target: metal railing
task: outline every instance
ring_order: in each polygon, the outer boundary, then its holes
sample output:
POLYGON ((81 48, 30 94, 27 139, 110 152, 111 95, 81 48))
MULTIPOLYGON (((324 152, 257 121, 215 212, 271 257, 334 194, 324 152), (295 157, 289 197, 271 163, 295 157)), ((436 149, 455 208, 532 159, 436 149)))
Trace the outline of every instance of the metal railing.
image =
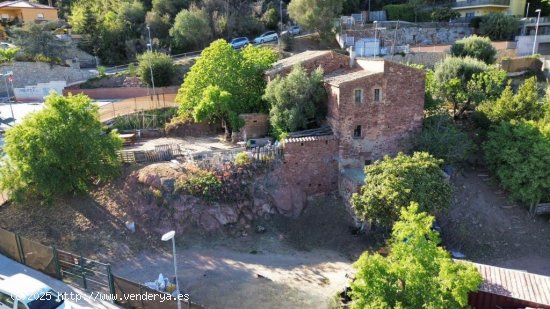
POLYGON ((468 0, 464 1, 457 1, 453 3, 453 7, 457 8, 464 7, 476 6, 480 6, 489 5, 487 6, 493 5, 506 6, 510 6, 510 0, 468 0))
MULTIPOLYGON (((184 53, 172 55, 169 56, 175 61, 176 61, 188 58, 192 58, 198 56, 203 51, 201 50, 197 50, 199 51, 195 51, 184 53)), ((134 61, 127 64, 110 67, 106 68, 106 72, 107 74, 111 74, 123 71, 128 69, 128 66, 131 64, 137 65, 138 61, 134 61)))

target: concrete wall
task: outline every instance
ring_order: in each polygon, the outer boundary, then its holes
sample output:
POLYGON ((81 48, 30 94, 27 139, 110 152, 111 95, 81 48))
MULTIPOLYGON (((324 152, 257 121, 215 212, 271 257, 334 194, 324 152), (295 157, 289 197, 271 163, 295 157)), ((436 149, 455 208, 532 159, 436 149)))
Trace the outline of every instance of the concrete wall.
POLYGON ((84 81, 97 75, 87 70, 74 69, 70 67, 55 65, 39 62, 15 62, 9 65, 6 65, 1 68, 2 72, 13 71, 14 75, 14 88, 22 88, 26 86, 32 86, 41 83, 47 83, 51 81, 64 81, 68 84, 79 81, 84 81))
MULTIPOLYGON (((517 44, 517 55, 522 56, 531 55, 532 53, 534 40, 535 36, 534 35, 530 36, 516 36, 517 44)), ((539 45, 542 43, 550 43, 550 35, 537 35, 537 44, 535 48, 535 53, 539 53, 539 45)), ((549 54, 544 52, 540 54, 549 54)))
MULTIPOLYGON (((76 94, 84 94, 94 99, 123 99, 130 98, 147 96, 152 94, 152 90, 150 88, 142 87, 130 87, 108 88, 84 89, 80 89, 77 87, 70 88, 66 88, 63 92, 65 95, 69 93, 76 94)), ((155 91, 157 95, 161 96, 160 99, 162 102, 162 94, 176 94, 179 87, 175 86, 173 87, 168 87, 156 88, 155 91)))
POLYGON ((36 85, 30 86, 26 86, 22 88, 14 88, 14 94, 18 102, 42 102, 47 95, 54 91, 60 95, 63 91, 63 90, 66 85, 66 81, 52 81, 47 83, 40 83, 36 85))
POLYGON ((406 54, 404 56, 400 55, 387 55, 383 57, 384 59, 404 64, 420 64, 425 66, 429 68, 433 68, 437 63, 444 59, 447 55, 446 53, 438 52, 419 52, 406 54))

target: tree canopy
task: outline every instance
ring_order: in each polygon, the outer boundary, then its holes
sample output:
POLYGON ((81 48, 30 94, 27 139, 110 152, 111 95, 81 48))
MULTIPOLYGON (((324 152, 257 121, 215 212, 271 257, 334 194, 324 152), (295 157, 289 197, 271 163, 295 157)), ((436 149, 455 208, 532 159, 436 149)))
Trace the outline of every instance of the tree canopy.
POLYGON ((503 187, 511 193, 512 197, 524 203, 532 206, 542 200, 546 201, 550 200, 550 149, 550 123, 542 121, 538 122, 522 120, 503 121, 488 133, 488 138, 483 147, 488 166, 494 171, 503 187))
POLYGON ((173 39, 174 46, 181 50, 197 50, 202 48, 208 44, 212 37, 212 33, 207 16, 205 11, 200 9, 193 5, 189 10, 184 9, 176 15, 173 27, 170 30, 170 35, 173 39))
POLYGON ((311 30, 317 31, 322 38, 328 39, 333 33, 333 25, 332 20, 339 17, 343 7, 343 0, 292 0, 288 6, 288 10, 290 18, 297 22, 301 27, 311 30))
POLYGON ((324 103, 326 100, 326 92, 323 86, 323 74, 320 68, 308 74, 302 66, 296 65, 287 77, 278 76, 273 80, 269 82, 265 90, 264 99, 271 105, 270 114, 270 122, 277 133, 291 132, 309 128, 323 118, 324 114, 324 103))
POLYGON ((394 158, 387 156, 371 165, 365 166, 365 184, 361 188, 360 192, 352 195, 351 203, 359 217, 384 226, 388 226, 398 219, 402 205, 409 205, 412 201, 419 203, 420 210, 432 213, 446 209, 450 205, 451 195, 451 186, 444 180, 441 168, 442 161, 425 152, 417 152, 410 156, 400 153, 394 158))
POLYGON ((138 75, 140 76, 141 80, 151 86, 152 84, 151 75, 151 71, 153 72, 154 82, 156 87, 163 87, 172 85, 172 80, 175 69, 174 63, 172 58, 164 53, 156 52, 146 52, 138 57, 138 75))
POLYGON ((490 66, 479 60, 469 57, 460 58, 458 57, 448 57, 436 65, 432 82, 435 83, 432 88, 438 89, 436 95, 440 98, 452 105, 454 118, 462 115, 466 110, 471 109, 483 101, 498 98, 504 87, 507 78, 505 72, 490 66))
POLYGON ((495 59, 497 51, 491 44, 491 39, 484 37, 480 37, 473 35, 456 41, 451 47, 450 51, 453 56, 460 57, 471 57, 482 61, 488 64, 493 64, 496 59, 495 59))
POLYGON ((458 261, 454 262, 447 251, 438 246, 440 242, 440 238, 437 232, 431 229, 434 218, 424 213, 419 211, 419 205, 413 202, 410 206, 401 210, 399 220, 394 225, 391 238, 389 242, 390 252, 387 257, 383 257, 377 253, 364 252, 353 266, 358 270, 351 285, 352 304, 350 308, 359 309, 369 308, 376 309, 405 308, 463 308, 467 306, 469 292, 477 291, 482 282, 482 277, 473 265, 458 261))
POLYGON ((23 27, 14 29, 15 44, 20 47, 22 52, 28 56, 35 58, 42 56, 44 56, 51 60, 56 59, 67 49, 67 44, 56 37, 54 31, 57 27, 57 24, 53 22, 40 23, 26 22, 23 27))
POLYGON ((102 125, 99 121, 98 108, 88 97, 81 95, 65 97, 51 93, 46 99, 43 109, 27 116, 22 122, 7 130, 5 137, 5 156, 0 163, 0 188, 11 193, 13 197, 38 196, 50 200, 53 196, 66 193, 77 193, 85 191, 95 182, 107 179, 117 174, 119 163, 116 152, 122 145, 121 140, 115 132, 107 133, 103 130, 102 125))
POLYGON ((505 88, 500 97, 494 101, 484 101, 476 110, 483 112, 491 122, 496 123, 501 121, 518 120, 522 119, 529 120, 536 120, 542 118, 545 112, 548 108, 547 104, 543 100, 539 99, 537 85, 537 77, 532 77, 523 82, 516 93, 514 94, 510 84, 505 88))
POLYGON ((518 31, 519 23, 519 19, 514 16, 501 13, 492 13, 482 17, 480 23, 480 28, 479 30, 482 35, 487 36, 491 39, 499 41, 511 39, 518 31))
MULTIPOLYGON (((223 40, 217 40, 204 50, 185 78, 175 100, 180 104, 179 114, 185 116, 192 116, 204 97, 205 90, 210 86, 215 86, 220 91, 226 92, 232 96, 230 110, 235 113, 260 112, 267 112, 268 108, 266 103, 261 99, 266 83, 263 77, 263 73, 277 58, 277 54, 272 50, 266 47, 260 47, 248 46, 240 52, 233 49, 230 44, 223 40)), ((226 132, 229 136, 232 131, 240 128, 240 124, 229 121, 232 119, 218 119, 226 122, 226 132)))

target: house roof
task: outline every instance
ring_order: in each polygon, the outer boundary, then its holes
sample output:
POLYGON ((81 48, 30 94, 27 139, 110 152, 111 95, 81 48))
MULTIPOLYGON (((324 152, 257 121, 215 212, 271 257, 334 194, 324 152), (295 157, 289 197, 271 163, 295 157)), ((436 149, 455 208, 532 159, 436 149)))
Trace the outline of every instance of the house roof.
POLYGON ((514 270, 476 263, 472 263, 479 271, 483 279, 483 283, 479 290, 490 293, 527 301, 539 304, 550 304, 550 277, 530 273, 522 271, 514 270))
POLYGON ((352 70, 354 71, 346 70, 339 70, 335 71, 330 74, 326 75, 324 79, 325 82, 331 85, 338 86, 342 84, 347 82, 352 81, 371 75, 376 74, 382 72, 377 71, 373 71, 361 69, 357 70, 352 70))
POLYGON ((5 1, 0 3, 0 8, 27 8, 48 9, 53 9, 55 10, 56 8, 46 5, 44 5, 36 3, 32 3, 28 1, 24 0, 16 0, 14 1, 5 1))
POLYGON ((268 75, 275 74, 285 69, 290 68, 297 64, 310 60, 324 56, 333 52, 329 50, 307 50, 307 51, 300 53, 294 55, 278 61, 274 64, 272 68, 266 71, 265 74, 268 75))
POLYGON ((333 133, 332 128, 328 126, 324 126, 319 128, 300 131, 292 132, 288 134, 288 138, 284 140, 285 143, 304 142, 311 141, 315 141, 332 140, 336 138, 333 133))

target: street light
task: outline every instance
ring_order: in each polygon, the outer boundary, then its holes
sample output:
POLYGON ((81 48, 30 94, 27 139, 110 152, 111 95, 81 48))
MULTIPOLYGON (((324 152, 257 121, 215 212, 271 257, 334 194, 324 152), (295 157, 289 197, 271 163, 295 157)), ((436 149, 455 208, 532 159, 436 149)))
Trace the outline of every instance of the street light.
MULTIPOLYGON (((373 23, 375 27, 374 43, 376 44, 377 32, 377 23, 379 22, 375 21, 373 23)), ((373 53, 373 57, 376 58, 376 48, 375 48, 373 53)))
MULTIPOLYGON (((12 77, 14 72, 10 71, 3 74, 0 74, 0 76, 4 77, 4 80, 7 93, 8 101, 10 107, 12 119, 15 119, 12 105, 11 98, 7 81, 9 77, 12 77)), ((10 83, 12 83, 12 89, 13 87, 13 83, 10 79, 10 83)))
POLYGON ((176 283, 176 288, 177 294, 178 292, 177 299, 178 309, 181 309, 181 305, 180 292, 177 273, 176 251, 175 240, 175 231, 171 231, 166 233, 162 236, 161 240, 163 241, 167 241, 172 240, 173 250, 174 267, 174 271, 176 283))
MULTIPOLYGON (((149 58, 150 72, 152 85, 153 95, 153 100, 154 102, 154 97, 156 96, 154 79, 153 72, 152 64, 152 60, 153 59, 149 58)), ((149 25, 146 26, 146 27, 148 31, 148 36, 149 40, 148 47, 149 52, 153 52, 150 29, 149 25)))
POLYGON ((526 14, 525 13, 525 18, 528 18, 530 4, 528 1, 527 5, 526 14))
POLYGON ((539 21, 540 19, 541 9, 537 9, 535 12, 539 13, 538 14, 536 25, 535 37, 534 40, 532 52, 532 55, 536 54, 535 53, 536 44, 538 31, 539 21))

